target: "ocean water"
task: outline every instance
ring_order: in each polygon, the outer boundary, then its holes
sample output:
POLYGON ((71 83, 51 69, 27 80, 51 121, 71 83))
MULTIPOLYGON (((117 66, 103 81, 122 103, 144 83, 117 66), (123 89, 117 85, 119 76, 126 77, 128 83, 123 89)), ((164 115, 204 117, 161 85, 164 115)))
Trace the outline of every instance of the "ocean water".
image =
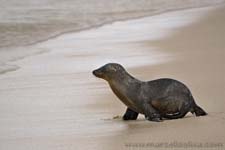
POLYGON ((65 1, 57 0, 4 0, 0 0, 0 73, 3 73, 15 70, 19 68, 19 67, 10 62, 29 56, 47 51, 46 49, 41 49, 35 50, 29 47, 36 43, 55 37, 64 33, 79 31, 111 23, 120 20, 124 20, 136 18, 153 15, 169 11, 188 8, 216 5, 225 2, 225 0, 185 0, 187 1, 179 0, 110 0, 63 0, 65 1))
POLYGON ((150 15, 171 10, 193 7, 198 7, 212 5, 224 2, 224 0, 185 0, 187 1, 179 0, 110 0, 63 0, 18 0, 0 0, 0 48, 5 49, 4 47, 22 46, 32 44, 66 32, 77 31, 101 25, 106 23, 110 23, 117 20, 129 19, 139 17, 150 15))

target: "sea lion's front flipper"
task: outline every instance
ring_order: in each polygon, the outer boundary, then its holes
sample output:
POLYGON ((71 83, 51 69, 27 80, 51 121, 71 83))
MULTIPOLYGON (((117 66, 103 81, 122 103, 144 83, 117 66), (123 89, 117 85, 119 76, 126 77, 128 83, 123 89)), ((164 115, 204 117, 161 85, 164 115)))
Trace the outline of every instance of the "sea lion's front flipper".
POLYGON ((136 120, 138 116, 138 113, 129 108, 128 107, 123 117, 123 120, 136 120))

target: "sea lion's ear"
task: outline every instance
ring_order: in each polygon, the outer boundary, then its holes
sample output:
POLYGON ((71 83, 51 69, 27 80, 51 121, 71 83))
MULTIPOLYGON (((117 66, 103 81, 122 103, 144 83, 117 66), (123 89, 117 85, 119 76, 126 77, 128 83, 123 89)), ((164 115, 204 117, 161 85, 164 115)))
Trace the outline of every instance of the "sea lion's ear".
POLYGON ((112 67, 112 71, 115 72, 117 71, 117 69, 114 65, 114 67, 112 67))

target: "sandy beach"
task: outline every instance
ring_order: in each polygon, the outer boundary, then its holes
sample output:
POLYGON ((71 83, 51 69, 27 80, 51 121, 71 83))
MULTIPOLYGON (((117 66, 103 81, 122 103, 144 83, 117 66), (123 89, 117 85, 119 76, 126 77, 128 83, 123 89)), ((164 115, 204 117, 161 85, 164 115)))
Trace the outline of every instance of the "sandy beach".
POLYGON ((12 60, 7 64, 16 67, 0 75, 0 149, 9 150, 27 150, 31 149, 40 150, 55 150, 94 149, 98 150, 131 149, 157 149, 161 150, 184 149, 211 149, 220 150, 224 149, 225 136, 224 132, 225 124, 225 42, 225 6, 217 6, 176 11, 134 20, 117 22, 97 28, 79 32, 66 34, 44 42, 22 48, 38 52, 34 55, 28 55, 28 57, 12 60), (174 120, 166 120, 159 123, 146 121, 142 115, 135 121, 123 121, 121 118, 126 108, 115 96, 105 81, 96 78, 90 73, 95 69, 109 62, 122 63, 129 73, 142 80, 151 80, 164 77, 177 79, 185 83, 191 90, 198 104, 208 112, 209 116, 199 117, 188 114, 185 118, 174 120))

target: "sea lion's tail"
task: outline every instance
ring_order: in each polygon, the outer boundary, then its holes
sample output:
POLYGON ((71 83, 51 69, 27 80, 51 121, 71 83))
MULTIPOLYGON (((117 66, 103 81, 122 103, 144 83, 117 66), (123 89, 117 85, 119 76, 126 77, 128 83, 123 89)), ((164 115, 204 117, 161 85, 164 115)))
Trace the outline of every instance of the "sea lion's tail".
POLYGON ((208 114, 200 107, 196 104, 192 95, 191 94, 191 98, 193 101, 193 110, 190 112, 195 113, 196 116, 204 116, 208 114))

